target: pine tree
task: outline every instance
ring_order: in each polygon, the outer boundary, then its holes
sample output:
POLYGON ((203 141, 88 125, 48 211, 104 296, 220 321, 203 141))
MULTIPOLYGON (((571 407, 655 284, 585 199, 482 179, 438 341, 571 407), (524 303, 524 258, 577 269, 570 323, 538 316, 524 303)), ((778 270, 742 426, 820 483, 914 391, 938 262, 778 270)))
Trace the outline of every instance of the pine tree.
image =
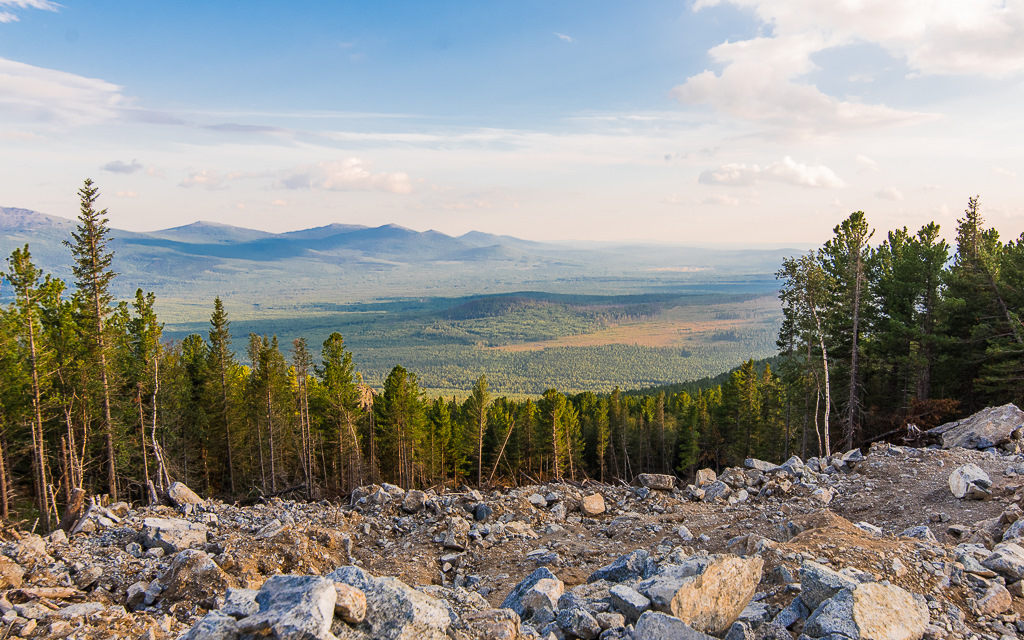
POLYGON ((209 353, 211 370, 217 387, 216 394, 218 409, 217 413, 221 423, 220 426, 223 431, 223 440, 226 452, 226 474, 231 495, 235 495, 235 469, 231 417, 231 390, 229 384, 231 370, 235 366, 234 355, 230 348, 231 340, 229 319, 219 296, 214 299, 214 308, 210 320, 211 328, 208 333, 210 349, 209 353))
POLYGON ((109 289, 113 278, 117 275, 111 268, 114 253, 107 248, 109 237, 107 209, 96 211, 95 205, 99 197, 99 192, 87 178, 79 191, 80 203, 79 225, 72 235, 74 242, 65 242, 71 249, 74 261, 73 270, 78 294, 83 298, 84 326, 95 362, 101 385, 102 428, 106 443, 107 463, 107 483, 112 501, 118 501, 114 431, 111 406, 111 394, 108 364, 108 341, 106 335, 105 323, 111 312, 110 304, 113 299, 109 289))
POLYGON ((356 427, 361 410, 360 405, 360 395, 354 377, 354 367, 351 353, 345 349, 344 341, 341 333, 333 332, 323 343, 321 355, 322 366, 316 369, 324 390, 331 421, 334 425, 338 449, 338 461, 343 488, 350 489, 363 483, 363 471, 362 446, 356 427))
POLYGON ((477 380, 466 403, 466 412, 470 416, 476 447, 477 473, 477 486, 481 486, 483 469, 483 441, 488 419, 488 412, 491 402, 491 396, 489 392, 486 376, 482 374, 477 380))

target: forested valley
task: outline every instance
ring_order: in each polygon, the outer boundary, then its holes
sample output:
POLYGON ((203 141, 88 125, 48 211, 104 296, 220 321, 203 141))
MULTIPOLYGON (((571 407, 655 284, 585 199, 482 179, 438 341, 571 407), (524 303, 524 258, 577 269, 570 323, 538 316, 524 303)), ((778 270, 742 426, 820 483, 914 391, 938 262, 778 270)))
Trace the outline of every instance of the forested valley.
POLYGON ((405 487, 511 484, 561 478, 628 482, 640 472, 691 474, 700 466, 721 467, 752 457, 778 462, 793 454, 807 457, 862 446, 876 439, 907 435, 909 425, 924 429, 990 405, 1024 398, 1024 237, 1006 243, 983 221, 977 198, 970 199, 950 247, 934 222, 915 232, 897 228, 877 242, 863 211, 851 214, 820 249, 785 260, 778 272, 784 316, 776 358, 748 362, 716 378, 645 390, 567 393, 551 388, 538 397, 503 397, 490 390, 486 370, 462 397, 427 397, 414 371, 395 365, 379 390, 366 385, 342 334, 335 332, 317 346, 300 337, 285 345, 272 335, 234 336, 221 298, 210 301, 210 327, 178 341, 164 341, 153 294, 138 290, 133 300, 115 303, 109 289, 117 269, 96 187, 85 181, 77 230, 67 242, 74 269, 73 288, 34 266, 28 244, 9 255, 2 285, 13 290, 13 301, 0 315, 0 503, 1 515, 51 528, 75 488, 124 500, 152 502, 170 482, 181 480, 202 494, 231 500, 290 493, 313 499, 337 497, 364 483, 387 481, 405 487), (244 340, 244 357, 234 351, 244 340))

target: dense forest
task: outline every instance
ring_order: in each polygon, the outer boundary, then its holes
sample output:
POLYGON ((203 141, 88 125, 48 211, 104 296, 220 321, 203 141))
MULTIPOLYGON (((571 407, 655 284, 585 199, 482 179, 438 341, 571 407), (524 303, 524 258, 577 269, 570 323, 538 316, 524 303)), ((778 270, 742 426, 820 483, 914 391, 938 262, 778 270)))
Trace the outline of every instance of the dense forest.
POLYGON ((955 251, 941 239, 937 225, 891 231, 877 244, 863 212, 852 213, 819 250, 785 260, 778 273, 785 319, 778 338, 779 355, 770 361, 750 361, 718 378, 643 391, 566 394, 552 388, 535 398, 497 397, 483 370, 465 397, 426 397, 415 372, 395 365, 379 390, 365 385, 342 335, 336 332, 316 346, 301 337, 283 346, 274 335, 246 335, 244 357, 237 357, 229 318, 219 297, 211 302, 209 329, 177 341, 164 341, 153 294, 138 290, 133 300, 115 303, 109 289, 117 273, 104 210, 95 209, 99 191, 87 180, 81 191, 79 225, 67 242, 74 275, 73 288, 34 266, 28 245, 11 253, 1 286, 12 288, 14 302, 0 312, 0 505, 4 518, 39 519, 39 527, 54 527, 59 510, 77 487, 117 499, 152 502, 171 481, 181 480, 202 494, 232 499, 290 493, 316 498, 339 496, 364 483, 386 481, 405 487, 530 482, 559 477, 627 482, 640 472, 691 474, 699 466, 721 467, 751 456, 779 462, 794 453, 806 457, 847 449, 907 431, 908 423, 923 429, 990 404, 1020 401, 1024 395, 1024 238, 1005 243, 984 223, 975 197, 958 223, 955 251))

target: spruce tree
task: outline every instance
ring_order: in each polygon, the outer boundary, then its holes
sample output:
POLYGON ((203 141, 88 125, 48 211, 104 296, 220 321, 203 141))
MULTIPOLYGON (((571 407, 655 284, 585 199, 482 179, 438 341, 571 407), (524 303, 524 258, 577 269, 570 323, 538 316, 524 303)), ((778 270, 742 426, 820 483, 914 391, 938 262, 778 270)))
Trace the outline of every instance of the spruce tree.
POLYGON ((73 270, 78 295, 82 297, 83 324, 95 363, 95 373, 100 377, 102 416, 102 430, 105 439, 107 458, 107 484, 112 501, 118 501, 115 447, 111 405, 110 374, 108 367, 108 343, 105 324, 111 312, 110 305, 113 299, 110 289, 111 283, 117 274, 112 270, 113 251, 108 249, 109 233, 106 209, 97 210, 95 206, 100 193, 87 178, 79 191, 80 205, 79 223, 76 231, 72 233, 73 242, 65 241, 66 246, 70 247, 74 261, 73 270))

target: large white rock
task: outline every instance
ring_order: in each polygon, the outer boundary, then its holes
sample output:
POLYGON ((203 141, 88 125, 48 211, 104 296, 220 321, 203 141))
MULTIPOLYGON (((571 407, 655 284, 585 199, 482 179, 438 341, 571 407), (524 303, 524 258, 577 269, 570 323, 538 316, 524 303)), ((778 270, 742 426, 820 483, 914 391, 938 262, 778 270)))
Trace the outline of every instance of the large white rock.
POLYGON ((972 449, 983 449, 1000 445, 1009 441, 1014 430, 1024 425, 1024 412, 1011 403, 997 407, 989 407, 962 420, 947 423, 929 431, 928 433, 941 436, 942 446, 947 449, 957 447, 972 449))
POLYGON ((270 577, 259 590, 256 599, 261 611, 238 621, 238 628, 241 633, 252 633, 267 637, 292 640, 325 640, 330 636, 336 600, 336 590, 333 582, 318 576, 276 575, 270 577))
POLYGON ((208 528, 204 524, 191 522, 187 520, 151 517, 143 520, 141 544, 146 548, 158 547, 163 548, 166 553, 174 553, 191 547, 204 545, 207 541, 208 528))
POLYGON ((654 474, 645 473, 637 475, 637 479, 642 486, 656 490, 669 491, 673 489, 675 485, 676 476, 661 474, 654 474))
POLYGON ((167 497, 175 507, 180 507, 186 504, 204 504, 204 500, 186 485, 181 482, 174 482, 167 488, 167 497))
POLYGON ((822 637, 832 634, 857 640, 920 640, 929 621, 929 613, 925 601, 917 600, 909 593, 895 585, 878 583, 859 584, 854 589, 844 589, 822 603, 809 617, 803 630, 806 634, 813 637, 822 637))
POLYGON ((716 635, 725 633, 750 601, 761 578, 764 559, 757 557, 743 557, 723 554, 693 559, 677 567, 662 567, 659 574, 638 584, 637 590, 651 600, 653 607, 678 618, 696 631, 716 635))
POLYGON ((974 464, 967 464, 958 468, 951 473, 948 480, 949 487, 954 497, 959 498, 980 498, 988 494, 988 489, 992 483, 989 477, 981 468, 974 464))

